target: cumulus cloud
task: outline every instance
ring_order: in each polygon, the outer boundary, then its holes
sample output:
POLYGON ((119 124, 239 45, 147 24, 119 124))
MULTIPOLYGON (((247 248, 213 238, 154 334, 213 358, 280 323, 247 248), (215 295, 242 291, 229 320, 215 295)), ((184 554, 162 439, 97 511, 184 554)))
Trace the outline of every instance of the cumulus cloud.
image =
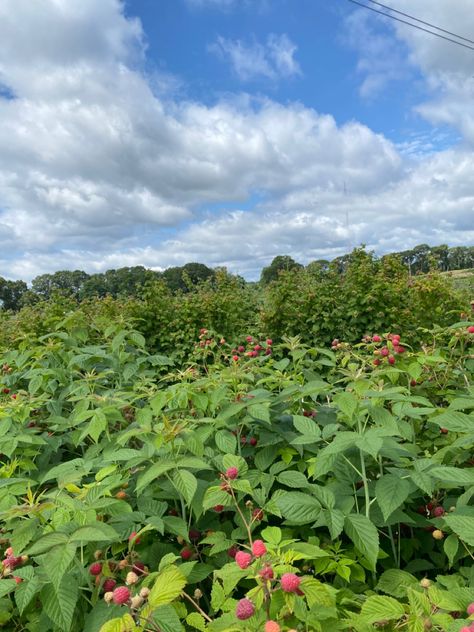
MULTIPOLYGON (((127 265, 144 265, 156 269, 197 260, 212 265, 226 265, 232 270, 253 277, 277 254, 288 253, 303 262, 316 258, 337 256, 363 241, 378 250, 401 249, 421 241, 463 243, 474 238, 471 219, 474 208, 473 155, 466 148, 426 153, 412 162, 413 147, 400 148, 356 121, 339 126, 333 118, 300 104, 286 104, 242 95, 209 105, 178 99, 173 91, 162 99, 141 67, 146 57, 146 42, 141 24, 123 14, 123 5, 117 0, 40 0, 32 6, 30 0, 3 0, 0 6, 0 83, 8 89, 0 93, 0 275, 29 280, 38 274, 66 268, 81 268, 89 272, 127 265), (220 213, 208 211, 219 203, 220 213), (225 211, 230 201, 234 210, 225 211)), ((276 75, 295 74, 294 45, 284 36, 271 36, 263 48, 262 59, 276 75)), ((468 107, 462 110, 468 124, 468 107)))
POLYGON ((208 49, 222 58, 229 61, 234 71, 242 81, 247 81, 264 78, 274 80, 302 74, 299 64, 294 57, 297 47, 285 34, 280 35, 270 34, 264 44, 255 41, 249 42, 227 39, 220 36, 208 49))

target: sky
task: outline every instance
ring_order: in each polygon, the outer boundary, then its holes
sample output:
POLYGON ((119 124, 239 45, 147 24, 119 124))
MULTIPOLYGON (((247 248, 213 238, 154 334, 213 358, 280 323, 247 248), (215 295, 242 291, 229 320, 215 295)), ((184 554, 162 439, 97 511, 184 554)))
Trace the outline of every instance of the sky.
MULTIPOLYGON (((224 267, 253 281, 276 255, 289 255, 301 263, 334 258, 362 244, 379 255, 420 244, 474 245, 474 52, 342 0, 0 0, 0 277, 29 281, 40 274, 75 268, 91 273, 135 264, 158 270, 194 261, 224 267)), ((473 0, 386 0, 389 6, 474 41, 473 0)))

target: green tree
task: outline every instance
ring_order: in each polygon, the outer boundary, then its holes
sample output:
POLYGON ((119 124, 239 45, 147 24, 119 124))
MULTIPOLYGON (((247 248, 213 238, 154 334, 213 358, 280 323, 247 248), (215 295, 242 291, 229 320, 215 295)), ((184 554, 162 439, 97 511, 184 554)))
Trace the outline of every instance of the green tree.
POLYGON ((269 266, 263 268, 261 274, 260 281, 263 285, 267 285, 273 281, 277 280, 280 273, 292 270, 298 270, 303 268, 303 266, 295 261, 291 256, 285 255, 279 255, 273 259, 269 266))

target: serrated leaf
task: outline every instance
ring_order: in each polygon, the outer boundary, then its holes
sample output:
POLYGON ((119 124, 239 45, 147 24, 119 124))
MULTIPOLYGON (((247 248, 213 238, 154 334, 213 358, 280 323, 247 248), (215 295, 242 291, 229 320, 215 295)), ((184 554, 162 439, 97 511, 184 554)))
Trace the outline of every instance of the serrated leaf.
POLYGON ((58 587, 72 562, 74 558, 76 550, 76 544, 68 543, 69 544, 59 545, 50 550, 45 556, 42 561, 42 565, 51 581, 56 588, 58 587))
POLYGON ((285 471, 278 475, 277 480, 282 484, 288 487, 299 489, 303 488, 308 486, 308 482, 305 476, 301 472, 292 470, 290 471, 285 471))
POLYGON ((299 492, 288 492, 275 498, 277 505, 281 512, 282 516, 286 519, 288 523, 295 524, 306 524, 314 522, 320 514, 321 509, 321 505, 313 496, 299 492))
POLYGON ((15 601, 21 616, 35 595, 39 590, 41 586, 39 579, 34 575, 30 580, 25 580, 19 584, 15 593, 15 601))
POLYGON ((191 504, 193 498, 196 492, 198 483, 196 477, 190 472, 186 470, 176 470, 172 476, 172 480, 173 484, 177 490, 184 498, 188 504, 191 504))
POLYGON ((160 462, 154 464, 146 471, 139 476, 137 480, 136 488, 137 494, 144 490, 148 485, 161 476, 165 473, 177 467, 174 461, 161 460, 160 462))
POLYGON ((452 484, 456 484, 459 486, 474 485, 474 472, 472 469, 451 467, 447 466, 438 466, 430 469, 428 474, 439 480, 452 484))
POLYGON ((359 514, 349 514, 345 519, 344 526, 344 530, 359 551, 366 559, 370 565, 371 569, 375 570, 376 566, 379 548, 379 539, 377 529, 373 524, 366 516, 359 514))
POLYGON ((444 519, 449 528, 463 541, 470 546, 474 546, 474 517, 468 516, 448 514, 444 516, 444 519))
POLYGON ((40 595, 43 608, 50 619, 60 628, 62 632, 68 632, 71 628, 74 612, 79 593, 77 585, 73 577, 70 574, 58 587, 48 583, 41 591, 40 595))
POLYGON ((346 391, 338 393, 334 396, 333 401, 344 414, 351 420, 357 408, 358 402, 357 398, 354 394, 346 391))
POLYGON ((362 606, 361 610, 361 614, 367 622, 372 624, 386 620, 397 620, 404 616, 405 612, 404 606, 395 599, 387 596, 369 596, 362 606))
POLYGON ((458 537, 454 534, 450 534, 445 540, 443 546, 445 554, 448 558, 450 567, 453 565, 455 556, 456 556, 459 546, 459 542, 458 537))
POLYGON ((99 632, 135 632, 137 628, 132 617, 129 613, 127 613, 121 617, 115 618, 103 624, 99 632))
POLYGON ((2 578, 4 579, 0 579, 0 598, 1 598, 13 591, 17 586, 16 581, 13 579, 8 579, 2 578))
POLYGON ((109 525, 105 523, 99 522, 97 524, 81 527, 72 533, 69 538, 70 542, 80 542, 84 543, 93 542, 104 542, 108 541, 113 542, 117 541, 119 537, 118 533, 109 525))
POLYGON ((335 541, 337 539, 343 530, 344 524, 344 516, 343 512, 338 509, 323 509, 322 512, 324 519, 325 523, 329 530, 331 538, 335 541))
POLYGON ((193 628, 197 629, 201 632, 206 632, 206 622, 203 616, 198 613, 194 612, 189 614, 186 618, 186 623, 193 628))
POLYGON ((171 603, 176 597, 178 597, 186 584, 186 579, 176 566, 169 566, 160 572, 154 584, 151 589, 148 599, 148 603, 154 608, 171 603))
POLYGON ((434 415, 429 418, 429 421, 435 423, 441 428, 445 428, 450 431, 459 432, 472 432, 474 424, 474 415, 468 415, 464 413, 451 410, 447 410, 439 415, 434 415))
POLYGON ((152 619, 157 625, 160 631, 161 632, 180 632, 185 631, 183 627, 176 611, 171 605, 163 605, 153 610, 152 619))
POLYGON ((318 441, 321 435, 321 432, 318 425, 314 420, 304 416, 297 415, 293 415, 293 424, 296 430, 313 441, 318 441))
POLYGON ((204 495, 202 503, 203 509, 205 511, 213 507, 218 505, 229 506, 233 504, 233 500, 232 496, 225 491, 219 486, 212 486, 207 489, 204 495))
POLYGON ((406 596, 407 587, 418 585, 418 579, 406 571, 395 569, 389 569, 382 574, 377 585, 377 590, 384 592, 395 597, 401 598, 406 596))
POLYGON ((68 542, 68 537, 63 533, 57 532, 53 532, 45 535, 40 538, 27 550, 28 555, 38 555, 46 552, 52 548, 58 545, 65 544, 68 542))
POLYGON ((236 450, 237 446, 237 438, 228 430, 224 429, 216 432, 215 437, 216 445, 221 452, 234 454, 236 450))
POLYGON ((403 479, 391 474, 386 474, 376 481, 375 491, 378 503, 385 521, 390 515, 398 508, 402 505, 408 496, 410 491, 410 485, 407 480, 403 479))

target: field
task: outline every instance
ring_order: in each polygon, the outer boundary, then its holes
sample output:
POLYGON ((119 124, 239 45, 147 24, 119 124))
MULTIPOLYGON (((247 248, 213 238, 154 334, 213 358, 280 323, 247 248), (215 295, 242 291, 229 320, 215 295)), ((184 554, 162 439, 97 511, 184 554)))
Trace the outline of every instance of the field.
MULTIPOLYGON (((178 631, 182 630, 267 632, 355 630, 464 632, 474 620, 474 388, 474 322, 468 312, 436 308, 461 300, 436 276, 406 286, 419 310, 419 329, 406 319, 397 330, 380 327, 358 317, 380 319, 380 308, 362 307, 369 293, 375 305, 400 283, 389 270, 389 287, 373 276, 371 289, 357 267, 346 282, 345 315, 332 313, 348 336, 315 343, 315 325, 307 329, 315 304, 290 301, 291 290, 306 300, 315 276, 301 276, 299 291, 292 275, 284 276, 262 296, 260 289, 237 288, 229 279, 212 294, 207 286, 177 298, 174 315, 166 311, 162 288, 151 289, 141 303, 104 300, 74 306, 65 298, 3 316, 0 367, 0 499, 3 570, 0 582, 0 625, 11 631, 48 632, 178 631), (261 318, 252 330, 242 295, 262 301, 261 318), (432 299, 428 322, 423 314, 432 299)), ((385 317, 391 322, 401 317, 394 301, 385 317)))

